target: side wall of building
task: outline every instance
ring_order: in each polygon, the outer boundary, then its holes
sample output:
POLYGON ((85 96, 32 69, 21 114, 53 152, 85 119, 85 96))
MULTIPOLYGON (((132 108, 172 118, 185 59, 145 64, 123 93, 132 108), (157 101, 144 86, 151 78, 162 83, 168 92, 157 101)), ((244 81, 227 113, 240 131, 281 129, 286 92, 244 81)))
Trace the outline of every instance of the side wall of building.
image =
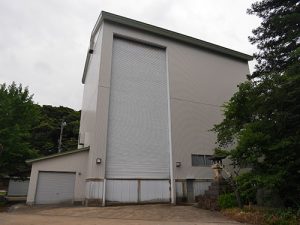
MULTIPOLYGON (((171 134, 172 146, 172 170, 174 179, 181 183, 176 186, 186 187, 181 193, 187 193, 188 189, 193 191, 195 195, 195 189, 203 191, 207 186, 207 182, 213 178, 211 167, 196 167, 192 166, 192 154, 211 155, 215 147, 216 135, 209 131, 214 125, 222 120, 222 114, 221 107, 223 103, 229 100, 232 95, 237 89, 237 84, 244 81, 249 71, 247 62, 229 56, 214 52, 198 47, 193 46, 128 27, 104 21, 101 29, 102 33, 101 46, 97 45, 95 51, 101 49, 100 63, 99 73, 93 74, 99 74, 97 100, 94 144, 91 143, 91 149, 89 166, 88 179, 94 179, 93 185, 99 189, 98 194, 98 200, 105 189, 103 182, 105 178, 107 139, 108 115, 111 80, 113 37, 117 36, 166 48, 169 83, 170 105, 171 134), (99 156, 102 160, 101 165, 97 165, 93 162, 99 156), (181 163, 181 167, 175 167, 177 161, 181 163), (194 179, 194 183, 190 182, 194 179)), ((88 73, 85 86, 89 82, 88 73)), ((175 193, 175 187, 172 192, 175 193)))
MULTIPOLYGON (((171 124, 173 163, 181 162, 181 167, 173 167, 175 179, 212 179, 212 173, 210 167, 192 167, 191 162, 191 154, 212 154, 215 147, 216 135, 209 131, 215 124, 221 121, 222 117, 221 107, 224 102, 228 101, 233 94, 237 89, 238 84, 246 79, 246 74, 249 74, 248 62, 240 60, 168 39, 144 32, 116 24, 105 22, 103 40, 101 61, 104 62, 101 69, 99 85, 109 88, 111 76, 111 64, 113 40, 113 36, 115 35, 143 42, 166 47, 167 53, 167 63, 169 76, 171 115, 171 124)), ((109 97, 108 94, 103 101, 108 103, 109 97)), ((104 145, 102 145, 103 149, 97 148, 101 152, 105 152, 104 145)), ((106 117, 101 119, 107 121, 108 113, 106 117)), ((106 138, 100 139, 106 142, 106 138)))
POLYGON ((92 48, 93 52, 90 56, 89 64, 87 68, 87 72, 85 80, 82 107, 80 126, 80 132, 79 144, 81 144, 85 147, 90 146, 89 160, 87 165, 88 166, 86 180, 98 178, 97 179, 103 178, 103 172, 104 170, 101 165, 96 165, 96 159, 106 157, 97 150, 102 142, 99 141, 99 136, 103 137, 103 128, 105 131, 104 125, 101 120, 103 112, 103 109, 107 108, 106 104, 102 100, 104 95, 106 97, 106 87, 100 85, 99 81, 101 78, 101 60, 103 40, 103 26, 101 26, 95 37, 94 43, 92 48))
POLYGON ((100 66, 101 48, 102 34, 103 30, 101 26, 99 31, 97 36, 96 34, 93 50, 95 51, 90 56, 90 60, 87 67, 87 72, 85 80, 83 95, 82 104, 81 114, 80 127, 79 147, 87 147, 91 145, 93 141, 94 137, 95 129, 95 125, 94 121, 96 120, 97 102, 98 91, 99 71, 100 66))
POLYGON ((186 178, 197 179, 207 179, 212 178, 212 171, 210 167, 193 167, 191 154, 211 155, 215 147, 216 136, 213 132, 209 131, 216 124, 222 120, 222 111, 221 107, 224 102, 228 101, 236 90, 239 83, 245 80, 246 76, 249 72, 247 62, 243 62, 238 60, 188 46, 178 45, 171 45, 168 49, 171 106, 173 155, 174 162, 181 162, 181 167, 174 168, 176 179, 182 179, 186 178))
POLYGON ((76 174, 75 180, 74 197, 74 201, 83 201, 85 198, 85 179, 87 175, 87 171, 88 151, 83 151, 85 152, 80 152, 63 156, 57 157, 35 162, 32 165, 30 180, 28 191, 27 200, 27 204, 35 204, 36 189, 37 191, 38 176, 40 171, 45 172, 47 171, 52 172, 75 172, 76 174))

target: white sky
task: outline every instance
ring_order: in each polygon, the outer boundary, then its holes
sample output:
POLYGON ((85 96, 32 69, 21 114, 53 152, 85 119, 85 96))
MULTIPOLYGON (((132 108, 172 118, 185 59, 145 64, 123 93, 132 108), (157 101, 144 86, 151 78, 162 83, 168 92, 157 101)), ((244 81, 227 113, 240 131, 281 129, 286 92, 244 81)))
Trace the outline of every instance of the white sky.
MULTIPOLYGON (((30 92, 34 95, 34 101, 40 104, 61 105, 77 109, 81 108, 83 88, 81 81, 86 54, 92 29, 101 11, 103 10, 148 23, 226 47, 249 54, 255 53, 256 49, 248 41, 251 31, 259 25, 260 21, 257 17, 246 14, 246 10, 255 0, 176 0, 63 0, 0 0, 0 83, 15 81, 29 87, 30 92)), ((250 63, 250 69, 253 70, 253 63, 250 63)))

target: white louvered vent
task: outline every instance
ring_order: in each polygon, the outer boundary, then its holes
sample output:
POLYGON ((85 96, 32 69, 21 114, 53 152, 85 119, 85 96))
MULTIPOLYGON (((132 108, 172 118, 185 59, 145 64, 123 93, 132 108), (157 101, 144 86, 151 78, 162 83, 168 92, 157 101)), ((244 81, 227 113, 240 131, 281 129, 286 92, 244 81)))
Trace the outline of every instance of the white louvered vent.
POLYGON ((108 129, 107 157, 106 168, 106 176, 109 178, 169 178, 169 132, 167 80, 166 61, 166 53, 164 49, 159 48, 119 38, 114 38, 113 46, 112 69, 108 129))

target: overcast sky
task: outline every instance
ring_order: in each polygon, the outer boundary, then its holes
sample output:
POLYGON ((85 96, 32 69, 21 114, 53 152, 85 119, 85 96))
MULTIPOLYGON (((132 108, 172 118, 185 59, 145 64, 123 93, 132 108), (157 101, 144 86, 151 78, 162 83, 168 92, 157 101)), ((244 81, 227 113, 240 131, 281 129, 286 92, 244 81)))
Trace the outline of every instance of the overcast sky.
MULTIPOLYGON (((254 46, 249 43, 247 37, 251 35, 252 29, 258 26, 260 22, 258 18, 246 14, 246 10, 255 0, 174 0, 60 0, 0 0, 0 83, 15 81, 29 87, 30 92, 34 94, 34 101, 40 104, 61 105, 77 109, 81 108, 83 88, 81 81, 87 49, 91 32, 99 14, 103 10, 175 31, 190 36, 250 54, 256 51, 254 46)), ((249 64, 252 71, 253 65, 249 64)))

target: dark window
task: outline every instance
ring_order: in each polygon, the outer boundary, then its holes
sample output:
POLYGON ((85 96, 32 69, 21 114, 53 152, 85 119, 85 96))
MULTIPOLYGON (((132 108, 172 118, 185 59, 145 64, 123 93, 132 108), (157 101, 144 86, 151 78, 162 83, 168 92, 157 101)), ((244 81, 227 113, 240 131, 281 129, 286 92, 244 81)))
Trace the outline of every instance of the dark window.
POLYGON ((207 165, 207 167, 212 165, 212 161, 209 159, 210 155, 206 155, 192 154, 192 166, 201 166, 206 167, 207 165))

